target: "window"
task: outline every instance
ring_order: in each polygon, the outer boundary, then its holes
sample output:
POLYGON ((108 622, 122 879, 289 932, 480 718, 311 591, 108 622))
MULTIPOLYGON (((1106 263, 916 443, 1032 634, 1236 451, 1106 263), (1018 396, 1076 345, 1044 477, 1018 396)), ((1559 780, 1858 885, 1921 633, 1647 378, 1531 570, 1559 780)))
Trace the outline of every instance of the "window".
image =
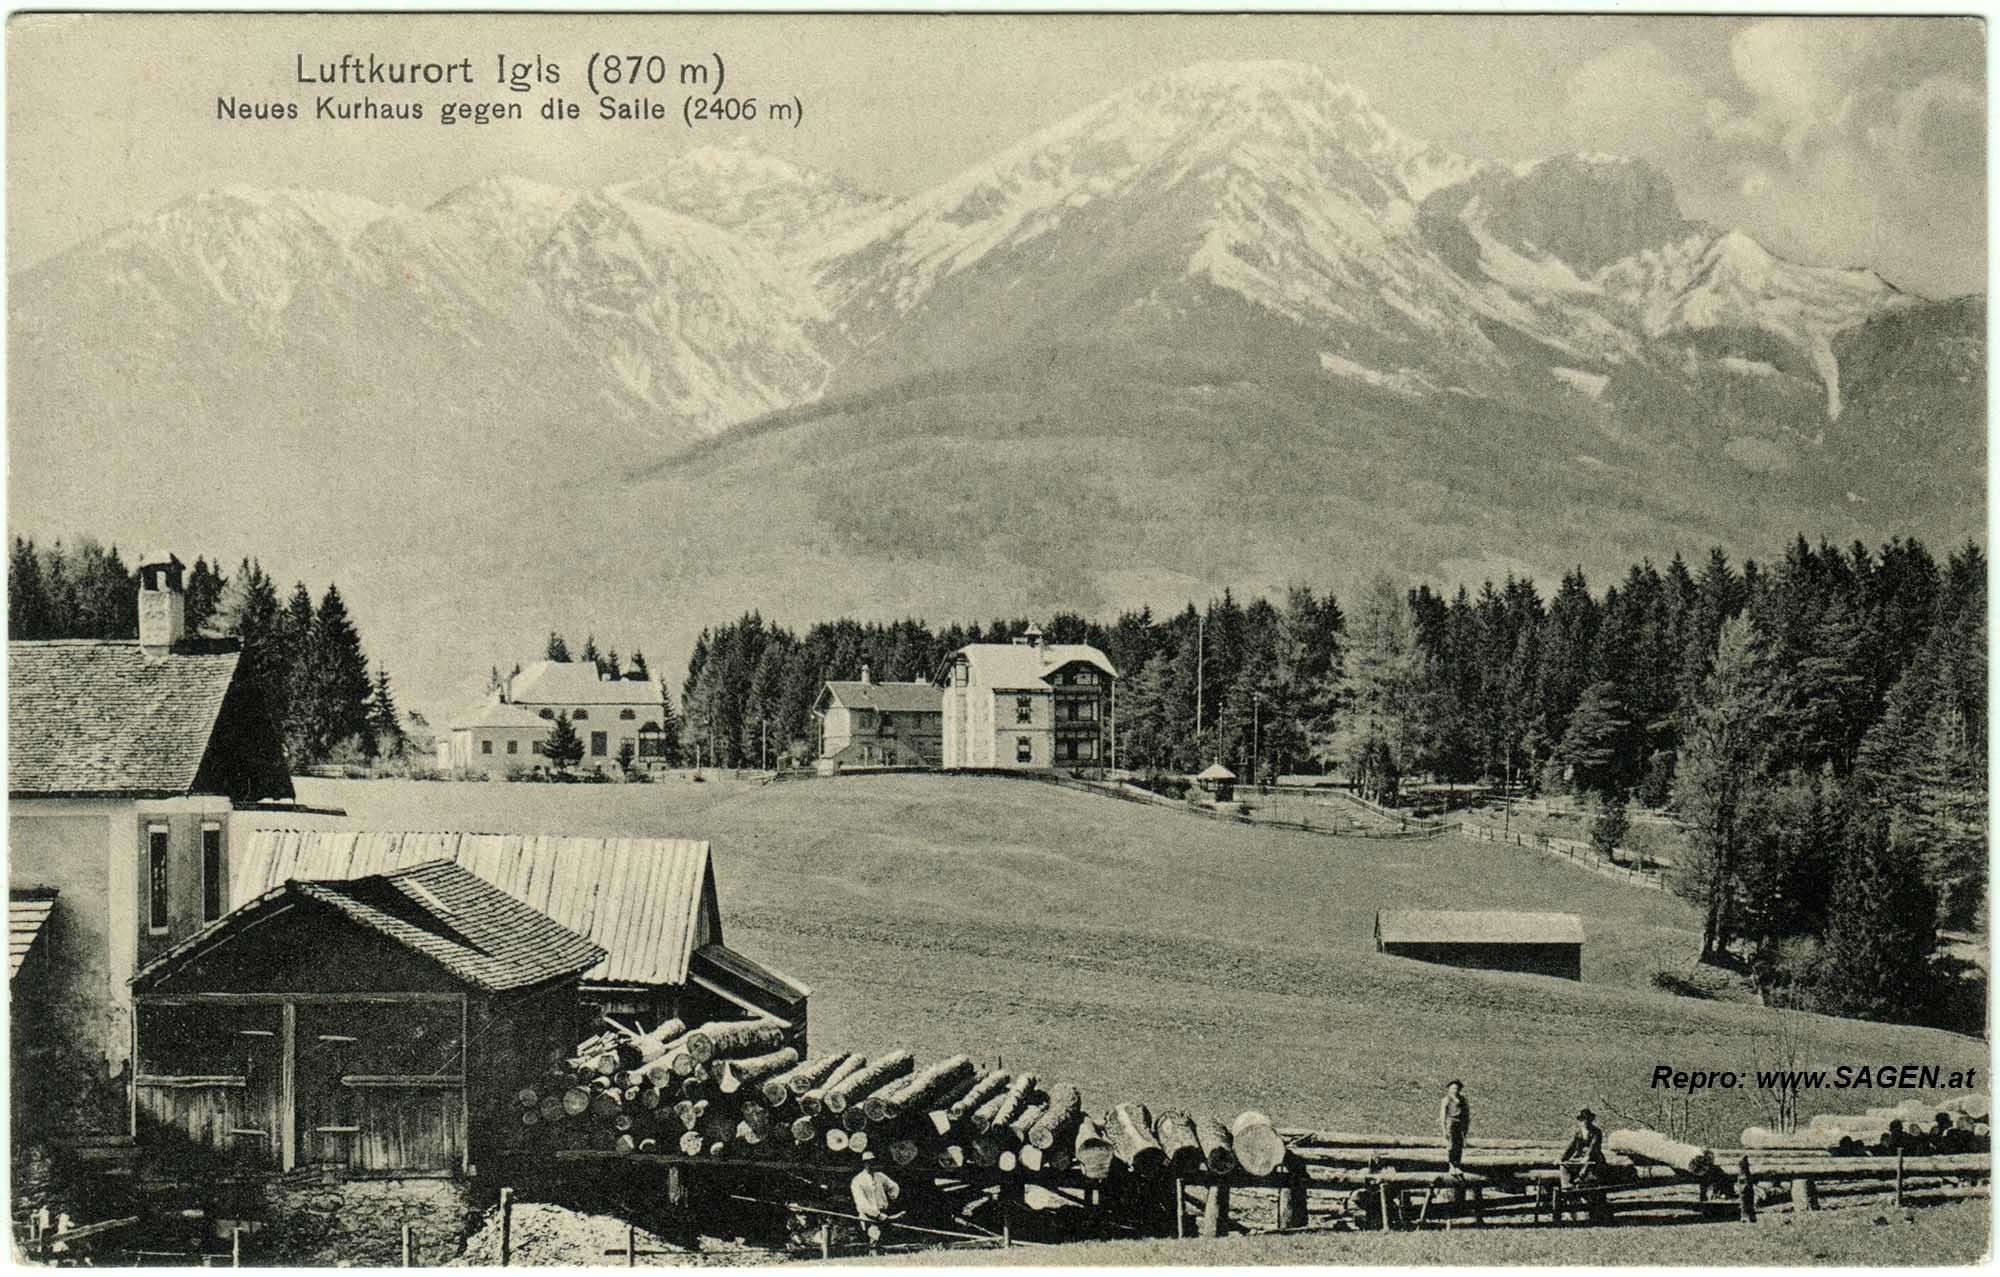
POLYGON ((519 740, 510 739, 506 743, 506 753, 510 755, 514 755, 518 754, 519 740))
POLYGON ((590 733, 590 752, 593 757, 603 757, 607 755, 608 749, 608 733, 600 731, 590 733))
POLYGON ((539 716, 545 720, 553 720, 555 713, 552 708, 544 708, 539 711, 539 716))
POLYGON ((1024 695, 1016 697, 1016 723, 1027 723, 1032 721, 1032 710, 1033 704, 1032 697, 1024 695))
POLYGON ((968 685, 968 675, 969 667, 966 661, 961 660, 954 663, 952 670, 952 686, 961 688, 968 685))
POLYGON ((169 927, 168 896, 169 832, 167 825, 148 825, 148 882, 149 886, 148 917, 149 930, 154 933, 164 933, 169 927))
POLYGON ((543 742, 539 740, 535 740, 530 743, 531 752, 536 755, 541 755, 543 752, 543 742))
POLYGON ((1095 685, 1098 681, 1098 676, 1094 671, 1077 671, 1073 677, 1073 683, 1080 685, 1095 685))
POLYGON ((1016 760, 1020 763, 1027 763, 1032 761, 1033 752, 1032 745, 1032 738, 1025 736, 1017 737, 1016 754, 1016 760))
POLYGON ((485 755, 491 755, 493 752, 493 742, 489 739, 483 739, 481 742, 481 753, 485 755))
POLYGON ((1094 760, 1097 756, 1097 741, 1093 739, 1087 739, 1079 742, 1079 756, 1085 760, 1094 760))
POLYGON ((583 721, 587 720, 589 716, 586 709, 579 707, 574 712, 572 716, 572 721, 583 721))
POLYGON ((631 721, 636 719, 636 713, 632 708, 627 708, 620 711, 619 717, 621 721, 631 721))
POLYGON ((203 923, 212 922, 221 917, 223 910, 223 890, 222 829, 220 823, 206 823, 202 825, 203 923))

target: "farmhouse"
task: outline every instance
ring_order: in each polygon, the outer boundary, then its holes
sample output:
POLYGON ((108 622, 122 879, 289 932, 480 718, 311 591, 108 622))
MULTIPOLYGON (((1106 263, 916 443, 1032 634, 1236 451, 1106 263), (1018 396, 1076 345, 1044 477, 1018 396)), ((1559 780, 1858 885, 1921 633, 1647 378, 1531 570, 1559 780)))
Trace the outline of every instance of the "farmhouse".
POLYGON ((708 842, 679 839, 261 829, 248 838, 232 899, 242 905, 292 879, 337 880, 387 873, 436 860, 450 861, 603 948, 605 957, 582 973, 579 993, 591 1020, 603 1012, 653 1025, 678 1016, 689 1024, 754 1014, 783 1020, 805 1039, 809 988, 725 945, 708 842))
POLYGON ((483 703, 452 723, 444 764, 453 770, 499 775, 513 768, 528 768, 540 763, 543 745, 550 733, 552 724, 536 713, 496 700, 483 703))
POLYGON ((943 758, 943 690, 931 682, 873 682, 869 666, 864 663, 857 681, 827 681, 813 704, 813 712, 821 721, 820 761, 845 765, 939 767, 943 758))
POLYGON ((281 745, 233 642, 188 638, 184 632, 183 565, 170 554, 151 554, 140 561, 139 639, 10 642, 8 716, 10 949, 18 956, 11 991, 15 1115, 78 1131, 124 1129, 128 1119, 124 1083, 132 1040, 126 979, 140 966, 220 918, 230 897, 232 812, 246 804, 294 796, 281 745), (28 1103, 24 1087, 44 1092, 28 1103))
POLYGON ((1377 914, 1375 932, 1377 952, 1454 966, 1549 975, 1581 980, 1581 950, 1584 934, 1580 917, 1569 913, 1498 911, 1382 911, 1377 914))
POLYGON ((519 1079, 546 1069, 575 1041, 579 1025, 577 976, 605 958, 605 950, 447 860, 433 860, 396 871, 337 881, 292 880, 265 892, 147 963, 132 977, 138 1070, 134 1080, 134 1133, 146 1144, 192 1144, 227 1162, 286 1171, 309 1165, 382 1173, 470 1173, 485 1151, 522 1128, 508 1108, 519 1079))
POLYGON ((1118 672, 1101 652, 1085 644, 1046 644, 1040 630, 1033 627, 1011 644, 970 644, 945 658, 938 680, 943 686, 943 765, 947 768, 995 768, 1011 770, 1045 770, 1058 767, 1099 768, 1108 765, 1113 737, 1113 689, 1118 672))

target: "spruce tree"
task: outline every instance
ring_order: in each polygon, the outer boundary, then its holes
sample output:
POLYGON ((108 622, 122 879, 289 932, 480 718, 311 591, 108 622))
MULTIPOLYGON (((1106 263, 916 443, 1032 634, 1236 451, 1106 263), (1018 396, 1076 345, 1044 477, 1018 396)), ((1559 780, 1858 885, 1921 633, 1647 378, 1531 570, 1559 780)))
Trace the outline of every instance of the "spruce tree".
POLYGON ((399 758, 405 753, 406 739, 400 716, 391 690, 390 677, 385 669, 378 668, 375 675, 374 688, 369 707, 369 719, 379 756, 399 758))
POLYGON ((40 557, 32 541, 16 536, 12 544, 7 581, 9 616, 8 636, 13 640, 29 640, 50 637, 53 628, 40 557))
POLYGON ((569 650, 565 641, 560 634, 552 630, 548 636, 545 648, 545 660, 568 663, 571 659, 569 650))
POLYGON ((567 712, 558 712, 543 746, 543 755, 558 776, 566 776, 570 768, 580 763, 584 753, 584 743, 574 728, 567 712))

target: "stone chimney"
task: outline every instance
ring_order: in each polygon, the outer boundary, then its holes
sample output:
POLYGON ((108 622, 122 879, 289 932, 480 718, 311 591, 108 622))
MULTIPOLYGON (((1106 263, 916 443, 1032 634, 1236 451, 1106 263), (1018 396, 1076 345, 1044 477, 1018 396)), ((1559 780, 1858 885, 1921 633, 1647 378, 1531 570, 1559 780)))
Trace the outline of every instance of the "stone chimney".
POLYGON ((138 626, 140 647, 148 656, 160 656, 168 653, 185 638, 185 599, 183 589, 184 565, 171 553, 157 552, 143 556, 139 565, 138 626))
POLYGON ((872 684, 872 676, 870 664, 863 662, 860 668, 860 682, 864 685, 868 685, 872 684))

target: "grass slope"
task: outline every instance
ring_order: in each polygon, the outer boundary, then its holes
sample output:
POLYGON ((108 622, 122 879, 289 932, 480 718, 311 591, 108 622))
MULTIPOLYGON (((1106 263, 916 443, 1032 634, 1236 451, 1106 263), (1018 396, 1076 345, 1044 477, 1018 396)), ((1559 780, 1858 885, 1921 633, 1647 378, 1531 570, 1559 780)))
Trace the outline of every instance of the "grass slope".
MULTIPOLYGON (((1694 921, 1680 902, 1515 851, 1450 839, 1421 843, 1341 839, 1228 826, 1016 779, 887 775, 766 786, 721 782, 622 787, 300 781, 301 800, 345 808, 348 818, 287 818, 287 823, 351 827, 679 835, 712 841, 728 941, 812 984, 814 1042, 869 1051, 902 1044, 927 1057, 962 1050, 1080 1085, 1094 1107, 1129 1098, 1226 1114, 1257 1106, 1287 1123, 1417 1132, 1430 1130, 1442 1082, 1465 1078, 1481 1135, 1553 1135, 1581 1102, 1620 1124, 1661 1119, 1662 1097, 1647 1089, 1654 1065, 1747 1069, 1776 1055, 1780 1017, 1762 1008, 1690 1001, 1650 990, 1647 973, 1692 951, 1694 921), (1586 918, 1585 981, 1460 972, 1373 953, 1371 924, 1377 908, 1563 908, 1586 918)), ((1984 1070, 1984 1044, 1938 1032, 1798 1015, 1812 1064, 1915 1062, 1984 1070)), ((1697 1133, 1719 1143, 1767 1117, 1761 1095, 1747 1091, 1702 1096, 1687 1107, 1697 1133)), ((1904 1097, 1849 1093, 1805 1097, 1806 1111, 1847 1111, 1904 1097)))

